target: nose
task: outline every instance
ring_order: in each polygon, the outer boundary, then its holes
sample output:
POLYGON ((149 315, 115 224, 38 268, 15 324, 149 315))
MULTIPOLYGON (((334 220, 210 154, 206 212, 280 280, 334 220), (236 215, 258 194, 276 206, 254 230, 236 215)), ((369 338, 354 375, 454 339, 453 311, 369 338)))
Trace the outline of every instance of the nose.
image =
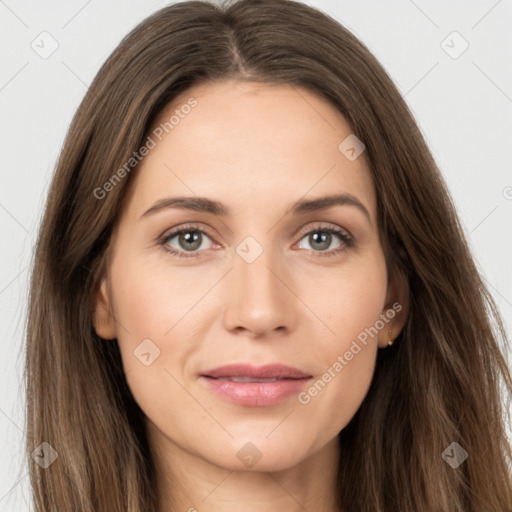
POLYGON ((224 324, 226 329, 232 332, 239 331, 245 332, 250 336, 259 338, 273 336, 275 331, 285 333, 293 329, 297 318, 300 301, 294 293, 292 279, 283 261, 276 252, 266 248, 254 261, 249 262, 236 254, 234 260, 234 267, 229 273, 225 284, 227 291, 226 307, 224 313, 224 324))

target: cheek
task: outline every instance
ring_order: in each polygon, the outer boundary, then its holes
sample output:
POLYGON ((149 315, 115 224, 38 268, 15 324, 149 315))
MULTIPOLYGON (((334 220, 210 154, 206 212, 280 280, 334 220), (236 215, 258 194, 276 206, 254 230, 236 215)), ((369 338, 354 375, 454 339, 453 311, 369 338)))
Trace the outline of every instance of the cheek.
POLYGON ((149 417, 162 417, 164 409, 159 400, 167 397, 167 404, 172 400, 174 410, 186 410, 191 407, 190 399, 177 382, 183 382, 182 370, 190 356, 199 347, 201 338, 196 332, 201 326, 201 321, 204 317, 199 299, 209 290, 211 280, 192 268, 171 271, 160 261, 127 257, 114 259, 111 268, 112 296, 117 326, 118 341, 124 368, 129 386, 135 399, 149 417))
POLYGON ((119 327, 121 337, 130 337, 134 341, 149 338, 162 339, 173 330, 175 326, 182 319, 187 323, 187 315, 198 306, 198 302, 208 289, 210 280, 205 279, 204 273, 199 272, 191 267, 173 270, 165 265, 165 258, 154 259, 142 258, 120 258, 112 264, 112 278, 113 300, 119 327))
POLYGON ((369 254, 367 258, 359 260, 355 259, 349 264, 334 269, 329 273, 320 274, 305 279, 301 293, 311 305, 313 310, 329 329, 330 339, 325 348, 326 353, 332 354, 333 347, 337 350, 341 350, 367 328, 373 326, 382 312, 385 303, 387 290, 387 275, 385 262, 382 254, 377 251, 373 255, 369 254))
POLYGON ((319 316, 329 328, 329 335, 315 338, 316 347, 315 354, 323 363, 323 370, 299 398, 299 402, 308 411, 308 415, 318 418, 326 435, 335 435, 348 423, 359 407, 367 393, 373 377, 378 346, 377 339, 382 325, 379 321, 385 303, 387 287, 386 270, 383 259, 376 257, 372 263, 356 269, 342 270, 328 280, 316 281, 317 286, 323 283, 322 292, 315 295, 314 310, 319 312, 319 316))
POLYGON ((298 402, 304 409, 305 417, 317 419, 315 427, 325 440, 334 436, 347 425, 363 401, 369 389, 373 376, 378 348, 376 335, 371 331, 378 317, 381 308, 377 307, 372 310, 369 308, 357 316, 344 316, 348 320, 344 323, 338 322, 335 326, 340 334, 335 341, 321 342, 317 345, 317 358, 321 353, 321 358, 324 363, 323 368, 311 383, 298 397, 298 402))

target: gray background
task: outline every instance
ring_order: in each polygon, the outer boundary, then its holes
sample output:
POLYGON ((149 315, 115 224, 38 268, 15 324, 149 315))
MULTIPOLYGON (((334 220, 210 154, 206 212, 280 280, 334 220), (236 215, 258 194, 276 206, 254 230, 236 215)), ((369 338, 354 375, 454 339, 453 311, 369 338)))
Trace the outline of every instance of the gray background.
MULTIPOLYGON (((456 204, 477 262, 502 312, 508 331, 512 333, 512 270, 510 265, 512 205, 511 141, 512 135, 512 0, 452 1, 391 0, 386 2, 353 0, 315 0, 307 3, 323 10, 341 22, 365 43, 387 70, 410 106, 445 177, 456 204)), ((92 79, 102 63, 126 33, 145 17, 170 2, 133 0, 125 1, 72 0, 65 2, 50 1, 38 3, 21 0, 0 1, 0 42, 2 50, 0 66, 1 149, 0 180, 0 350, 0 454, 0 511, 27 511, 30 503, 26 462, 22 459, 24 404, 22 380, 23 339, 29 271, 37 229, 52 172, 70 120, 92 79), (44 55, 57 43, 59 47, 50 56, 44 55)))

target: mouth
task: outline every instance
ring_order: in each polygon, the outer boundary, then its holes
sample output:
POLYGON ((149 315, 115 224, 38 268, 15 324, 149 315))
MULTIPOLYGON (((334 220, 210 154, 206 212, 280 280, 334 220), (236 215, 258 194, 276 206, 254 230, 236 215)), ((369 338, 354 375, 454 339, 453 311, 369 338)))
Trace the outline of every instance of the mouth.
POLYGON ((248 407, 266 407, 277 404, 300 392, 312 376, 296 368, 279 364, 257 367, 247 364, 236 364, 221 367, 206 371, 200 375, 200 380, 204 382, 207 388, 223 399, 235 404, 248 407))

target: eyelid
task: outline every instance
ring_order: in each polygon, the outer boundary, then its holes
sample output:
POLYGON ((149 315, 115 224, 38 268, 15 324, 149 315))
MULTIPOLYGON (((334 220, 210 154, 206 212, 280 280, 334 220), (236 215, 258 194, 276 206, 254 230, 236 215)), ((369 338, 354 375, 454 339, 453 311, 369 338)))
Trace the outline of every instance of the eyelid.
POLYGON ((348 238, 353 239, 352 235, 347 229, 335 224, 328 222, 323 222, 310 222, 300 229, 295 233, 294 237, 298 236, 302 236, 316 230, 320 231, 320 230, 324 229, 328 230, 331 229, 336 231, 340 231, 348 237, 348 238))
POLYGON ((191 223, 185 223, 173 228, 166 230, 163 234, 158 237, 158 241, 164 241, 179 234, 184 231, 196 231, 205 234, 214 241, 214 237, 210 233, 208 229, 203 227, 199 224, 191 223))

